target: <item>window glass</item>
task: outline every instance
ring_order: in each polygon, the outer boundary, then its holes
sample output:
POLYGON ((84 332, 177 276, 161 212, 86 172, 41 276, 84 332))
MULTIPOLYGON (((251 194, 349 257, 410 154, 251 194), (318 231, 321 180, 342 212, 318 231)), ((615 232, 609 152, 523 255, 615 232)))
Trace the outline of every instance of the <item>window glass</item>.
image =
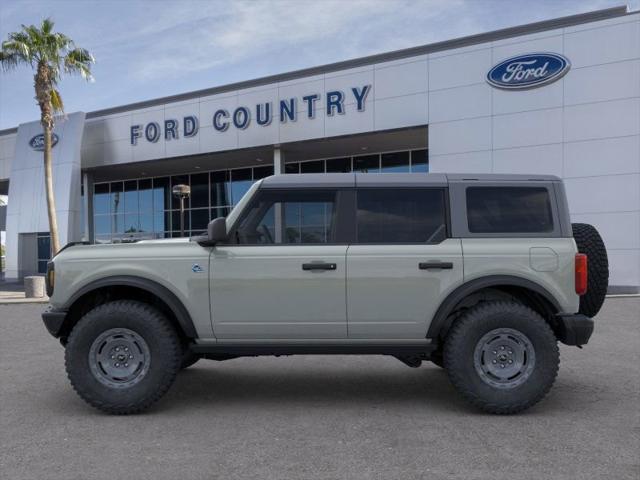
POLYGON ((141 211, 139 218, 139 227, 140 231, 145 232, 153 232, 153 213, 142 213, 141 211))
POLYGON ((158 178, 153 178, 153 199, 154 211, 161 212, 171 207, 171 200, 170 183, 168 177, 162 177, 158 178))
POLYGON ((124 214, 117 214, 119 215, 114 214, 113 216, 112 214, 112 233, 123 233, 124 231, 124 214))
POLYGON ((362 189, 357 191, 357 238, 359 243, 436 243, 442 241, 446 236, 446 222, 444 193, 443 189, 390 189, 362 189))
POLYGON ((353 158, 354 163, 353 167, 354 171, 358 172, 367 173, 379 173, 380 170, 379 165, 379 155, 371 155, 356 157, 353 158))
POLYGON ((154 220, 153 218, 154 225, 154 232, 162 232, 170 230, 170 212, 158 212, 154 214, 154 220))
POLYGON ((47 261, 50 257, 50 236, 47 234, 37 234, 37 250, 38 258, 47 261))
POLYGON ((285 166, 285 173, 288 174, 295 174, 300 173, 300 164, 296 162, 292 163, 286 163, 285 166))
POLYGON ((111 215, 96 215, 94 218, 94 229, 96 235, 106 235, 110 234, 111 230, 111 215))
POLYGON ((259 167, 255 167, 253 170, 253 180, 255 181, 265 177, 270 176, 274 174, 274 168, 271 164, 267 166, 259 167))
POLYGON ((116 214, 123 213, 124 209, 123 200, 123 182, 112 182, 110 188, 111 188, 110 201, 111 204, 110 211, 112 214, 116 214))
POLYGON ((191 228, 194 230, 202 231, 207 229, 207 226, 209 222, 209 209, 195 209, 191 211, 191 228))
POLYGON ((105 183, 103 184, 98 184, 94 185, 94 191, 93 208, 95 214, 106 214, 110 213, 109 183, 105 183))
POLYGON ((381 171, 384 173, 407 173, 410 171, 409 164, 409 152, 405 151, 406 152, 402 152, 386 153, 381 155, 381 171))
POLYGON ((138 189, 139 207, 141 212, 149 212, 153 210, 153 200, 152 179, 144 179, 138 181, 138 189))
MULTIPOLYGON (((181 212, 178 210, 171 212, 172 216, 172 231, 180 233, 181 229, 181 225, 180 216, 181 212)), ((186 231, 190 229, 190 224, 189 220, 190 218, 190 214, 188 210, 185 210, 184 215, 184 226, 185 234, 186 236, 186 231)))
POLYGON ((236 169, 231 171, 231 184, 232 204, 234 205, 238 203, 242 197, 248 190, 252 184, 252 168, 246 168, 244 169, 236 169))
POLYGON ((428 150, 415 150, 411 152, 411 173, 426 173, 429 171, 428 156, 428 150))
POLYGON ((230 209, 229 207, 221 207, 219 208, 212 208, 211 210, 211 214, 210 219, 212 220, 219 217, 225 217, 229 215, 230 209))
POLYGON ((324 160, 319 160, 317 161, 311 161, 301 162, 300 167, 302 173, 324 173, 325 171, 324 160))
POLYGON ((542 187, 468 187, 466 191, 467 212, 469 231, 473 233, 541 233, 553 231, 553 221, 549 194, 546 188, 542 187))
POLYGON ((227 206, 232 204, 230 193, 229 171, 218 171, 210 173, 211 183, 211 207, 220 206, 227 206))
POLYGON ((332 172, 342 173, 346 173, 351 172, 351 157, 341 158, 330 159, 326 161, 326 169, 327 173, 332 172))
POLYGON ((139 217, 137 213, 128 213, 124 215, 124 233, 135 233, 140 230, 139 221, 139 217))
POLYGON ((138 212, 139 208, 137 180, 124 182, 124 212, 138 212))
POLYGON ((38 260, 38 273, 42 274, 46 273, 46 271, 48 260, 38 260))
POLYGON ((209 207, 209 177, 208 173, 201 173, 199 174, 193 174, 190 176, 191 184, 191 208, 209 207))
POLYGON ((243 217, 236 232, 235 239, 239 244, 279 244, 328 243, 332 242, 335 220, 335 191, 307 191, 267 192, 261 193, 259 198, 243 213, 243 217))

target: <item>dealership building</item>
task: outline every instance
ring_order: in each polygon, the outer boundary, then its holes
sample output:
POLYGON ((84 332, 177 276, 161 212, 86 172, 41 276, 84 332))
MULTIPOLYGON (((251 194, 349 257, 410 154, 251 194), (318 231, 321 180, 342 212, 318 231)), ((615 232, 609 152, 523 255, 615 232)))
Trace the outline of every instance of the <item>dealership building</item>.
MULTIPOLYGON (((54 188, 61 241, 117 242, 181 236, 179 203, 170 193, 174 185, 188 184, 192 192, 186 203, 185 236, 203 230, 211 219, 226 215, 253 182, 271 174, 342 172, 410 172, 418 176, 431 172, 554 174, 565 180, 572 221, 591 223, 600 230, 609 252, 612 292, 639 292, 640 283, 640 13, 616 7, 247 81, 88 113, 72 112, 56 123, 54 142, 54 188)), ((8 195, 7 207, 0 207, 0 228, 6 235, 6 279, 43 272, 50 252, 43 174, 41 126, 35 121, 0 132, 0 195, 8 195)))

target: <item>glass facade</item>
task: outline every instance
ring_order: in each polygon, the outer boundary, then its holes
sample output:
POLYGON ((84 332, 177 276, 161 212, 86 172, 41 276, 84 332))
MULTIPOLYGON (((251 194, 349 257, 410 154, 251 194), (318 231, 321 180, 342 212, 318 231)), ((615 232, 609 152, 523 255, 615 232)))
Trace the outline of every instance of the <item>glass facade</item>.
POLYGON ((191 195, 185 202, 185 235, 189 236, 198 234, 205 230, 210 220, 222 216, 226 216, 230 210, 246 192, 253 182, 273 173, 273 167, 269 165, 256 167, 131 180, 98 183, 94 185, 93 205, 94 237, 96 243, 124 242, 144 239, 180 237, 180 201, 171 194, 172 186, 182 184, 190 185, 191 195))
MULTIPOLYGON (((171 194, 172 187, 179 184, 190 185, 191 195, 185 202, 185 236, 192 236, 203 232, 211 220, 228 214, 255 181, 273 174, 273 165, 251 167, 101 183, 94 184, 93 201, 93 218, 94 242, 99 243, 125 242, 146 239, 180 237, 180 221, 179 200, 171 194)), ((304 161, 285 164, 285 173, 365 172, 381 173, 390 172, 428 173, 428 149, 304 161)))
POLYGON ((335 158, 286 163, 285 173, 321 173, 344 172, 384 173, 428 173, 428 149, 420 149, 422 150, 403 151, 335 158))
POLYGON ((38 258, 37 263, 38 273, 42 274, 46 273, 47 264, 51 258, 51 249, 50 236, 49 232, 37 232, 37 252, 38 258))

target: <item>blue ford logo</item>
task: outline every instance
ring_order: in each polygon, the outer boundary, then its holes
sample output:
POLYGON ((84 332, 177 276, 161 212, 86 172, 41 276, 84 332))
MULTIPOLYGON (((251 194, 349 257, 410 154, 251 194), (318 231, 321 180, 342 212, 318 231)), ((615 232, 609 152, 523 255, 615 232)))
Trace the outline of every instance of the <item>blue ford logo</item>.
MULTIPOLYGON (((39 151, 44 151, 45 145, 44 134, 38 134, 31 138, 29 144, 34 150, 39 151)), ((54 132, 52 135, 52 148, 59 142, 59 138, 54 132)))
POLYGON ((492 68, 487 75, 487 82, 496 88, 512 90, 534 88, 550 83, 560 78, 566 74, 570 67, 570 63, 568 59, 560 54, 550 53, 534 53, 513 57, 505 60, 492 68))

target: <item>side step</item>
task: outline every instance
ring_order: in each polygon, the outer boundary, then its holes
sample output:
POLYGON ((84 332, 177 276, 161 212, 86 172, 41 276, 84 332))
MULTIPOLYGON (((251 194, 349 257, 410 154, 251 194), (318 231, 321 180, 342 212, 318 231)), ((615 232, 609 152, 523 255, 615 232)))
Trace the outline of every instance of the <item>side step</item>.
POLYGON ((402 357, 417 357, 427 359, 438 346, 434 344, 421 342, 412 344, 386 343, 360 343, 356 344, 334 343, 311 344, 297 343, 270 343, 263 344, 239 343, 193 344, 189 347, 192 352, 205 356, 264 356, 295 355, 366 355, 370 354, 387 355, 402 357))

